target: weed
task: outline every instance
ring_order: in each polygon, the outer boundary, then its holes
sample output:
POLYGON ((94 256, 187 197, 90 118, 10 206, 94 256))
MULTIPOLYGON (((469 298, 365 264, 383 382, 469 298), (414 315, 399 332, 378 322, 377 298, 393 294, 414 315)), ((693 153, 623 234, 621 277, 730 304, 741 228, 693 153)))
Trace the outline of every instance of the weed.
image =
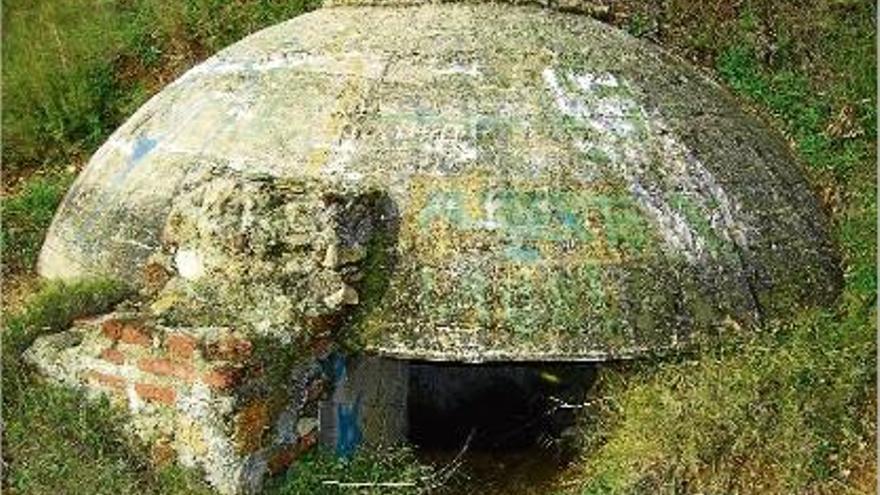
POLYGON ((404 495, 412 493, 422 493, 426 485, 423 480, 430 478, 431 469, 418 463, 411 451, 404 449, 381 449, 372 451, 362 451, 350 460, 339 459, 325 451, 314 451, 300 459, 287 475, 274 480, 268 488, 269 493, 280 495, 296 495, 308 493, 327 495, 351 493, 376 494, 394 493, 404 495), (365 487, 358 489, 348 488, 333 483, 363 483, 365 487), (394 483, 400 483, 398 487, 388 487, 394 483))
POLYGON ((33 268, 46 231, 63 196, 72 179, 71 174, 57 173, 50 175, 37 177, 27 182, 21 190, 6 198, 0 205, 0 214, 2 214, 3 228, 0 232, 0 250, 3 254, 3 274, 27 271, 33 268))

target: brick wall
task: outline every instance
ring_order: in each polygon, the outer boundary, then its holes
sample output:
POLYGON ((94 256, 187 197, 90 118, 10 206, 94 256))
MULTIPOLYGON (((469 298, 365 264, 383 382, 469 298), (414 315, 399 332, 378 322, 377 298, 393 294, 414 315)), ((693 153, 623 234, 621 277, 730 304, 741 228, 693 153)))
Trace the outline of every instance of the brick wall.
POLYGON ((177 458, 183 465, 203 469, 208 481, 224 494, 252 493, 258 491, 266 475, 282 471, 302 453, 316 444, 318 432, 318 404, 327 382, 319 363, 333 349, 323 342, 262 348, 260 343, 231 328, 221 327, 178 328, 159 325, 135 314, 115 313, 99 318, 77 322, 70 331, 39 338, 25 356, 45 375, 60 382, 83 388, 89 395, 103 395, 130 412, 130 429, 137 438, 150 444, 157 462, 177 458))

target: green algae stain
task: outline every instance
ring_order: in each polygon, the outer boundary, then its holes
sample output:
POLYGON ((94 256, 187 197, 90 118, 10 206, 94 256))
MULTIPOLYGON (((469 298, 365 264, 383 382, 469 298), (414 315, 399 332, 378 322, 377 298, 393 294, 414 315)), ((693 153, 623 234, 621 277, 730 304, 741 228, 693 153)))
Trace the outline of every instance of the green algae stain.
POLYGON ((604 268, 598 265, 564 266, 509 266, 500 272, 494 273, 494 278, 473 266, 422 267, 412 285, 422 294, 422 303, 410 308, 397 307, 396 312, 418 314, 420 323, 429 327, 453 326, 492 329, 492 339, 503 341, 509 338, 527 338, 538 342, 550 339, 568 338, 581 333, 588 327, 605 328, 609 318, 621 320, 624 316, 612 302, 615 281, 603 276, 604 268))
POLYGON ((604 230, 604 235, 610 249, 618 251, 626 255, 639 255, 645 252, 650 247, 652 239, 651 235, 653 228, 634 202, 629 196, 599 196, 594 198, 592 204, 593 208, 599 212, 604 230))
POLYGON ((587 250, 587 258, 606 259, 609 255, 616 258, 642 255, 650 246, 652 227, 627 193, 598 192, 587 189, 579 191, 520 190, 511 188, 482 190, 474 192, 456 189, 430 192, 417 215, 417 224, 424 231, 433 230, 437 222, 453 229, 443 235, 462 236, 477 236, 493 242, 500 242, 503 246, 500 250, 510 261, 530 263, 539 261, 567 246, 578 245, 587 250), (602 253, 592 247, 598 242, 605 245, 608 252, 602 253))
POLYGON ((670 199, 670 203, 674 209, 682 214, 687 222, 706 243, 711 254, 716 257, 731 257, 734 255, 732 242, 721 237, 709 221, 707 209, 712 209, 715 205, 710 204, 708 208, 702 208, 695 203, 691 198, 682 194, 678 193, 672 195, 670 199))
POLYGON ((459 191, 439 191, 431 194, 427 204, 420 210, 418 218, 419 224, 424 228, 436 219, 442 219, 454 226, 461 228, 465 225, 464 200, 463 193, 459 191))

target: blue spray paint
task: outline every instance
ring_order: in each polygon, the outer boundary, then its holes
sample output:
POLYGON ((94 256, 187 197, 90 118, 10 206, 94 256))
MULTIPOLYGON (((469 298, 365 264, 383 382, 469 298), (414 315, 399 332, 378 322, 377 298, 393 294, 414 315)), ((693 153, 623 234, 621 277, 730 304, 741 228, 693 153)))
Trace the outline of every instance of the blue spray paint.
POLYGON ((337 385, 346 380, 347 370, 344 357, 341 354, 335 353, 330 358, 330 364, 332 367, 331 376, 333 377, 334 385, 337 385))
POLYGON ((334 389, 333 398, 335 408, 334 412, 336 417, 336 440, 335 451, 337 456, 344 458, 351 458, 364 439, 360 426, 361 400, 359 396, 351 402, 346 389, 348 377, 346 361, 343 355, 335 353, 328 358, 325 365, 333 378, 334 389))
POLYGON ((340 457, 347 458, 351 458, 363 440, 362 432, 359 425, 360 407, 360 396, 354 402, 349 404, 341 403, 337 405, 337 431, 336 454, 340 457))
POLYGON ((157 146, 158 140, 142 136, 139 136, 136 141, 130 159, 131 164, 136 164, 157 146))

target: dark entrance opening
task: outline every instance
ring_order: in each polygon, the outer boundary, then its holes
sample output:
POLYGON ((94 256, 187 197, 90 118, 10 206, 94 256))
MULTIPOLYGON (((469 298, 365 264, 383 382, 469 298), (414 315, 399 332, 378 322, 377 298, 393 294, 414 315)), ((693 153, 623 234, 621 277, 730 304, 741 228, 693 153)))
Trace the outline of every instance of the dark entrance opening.
POLYGON ((565 430, 573 426, 578 409, 572 406, 582 403, 595 377, 595 365, 581 364, 532 363, 459 364, 419 362, 411 362, 409 368, 408 413, 408 438, 415 446, 422 449, 452 449, 460 447, 470 438, 469 448, 473 450, 497 450, 526 449, 542 445, 547 446, 559 440, 565 430))
POLYGON ((436 466, 445 492, 451 495, 479 493, 483 495, 534 495, 554 492, 560 474, 577 449, 575 422, 595 378, 597 365, 577 363, 525 363, 509 362, 486 364, 443 363, 397 359, 364 355, 350 359, 339 368, 332 397, 322 404, 321 442, 343 455, 361 444, 391 445, 409 442, 420 461, 436 466))

